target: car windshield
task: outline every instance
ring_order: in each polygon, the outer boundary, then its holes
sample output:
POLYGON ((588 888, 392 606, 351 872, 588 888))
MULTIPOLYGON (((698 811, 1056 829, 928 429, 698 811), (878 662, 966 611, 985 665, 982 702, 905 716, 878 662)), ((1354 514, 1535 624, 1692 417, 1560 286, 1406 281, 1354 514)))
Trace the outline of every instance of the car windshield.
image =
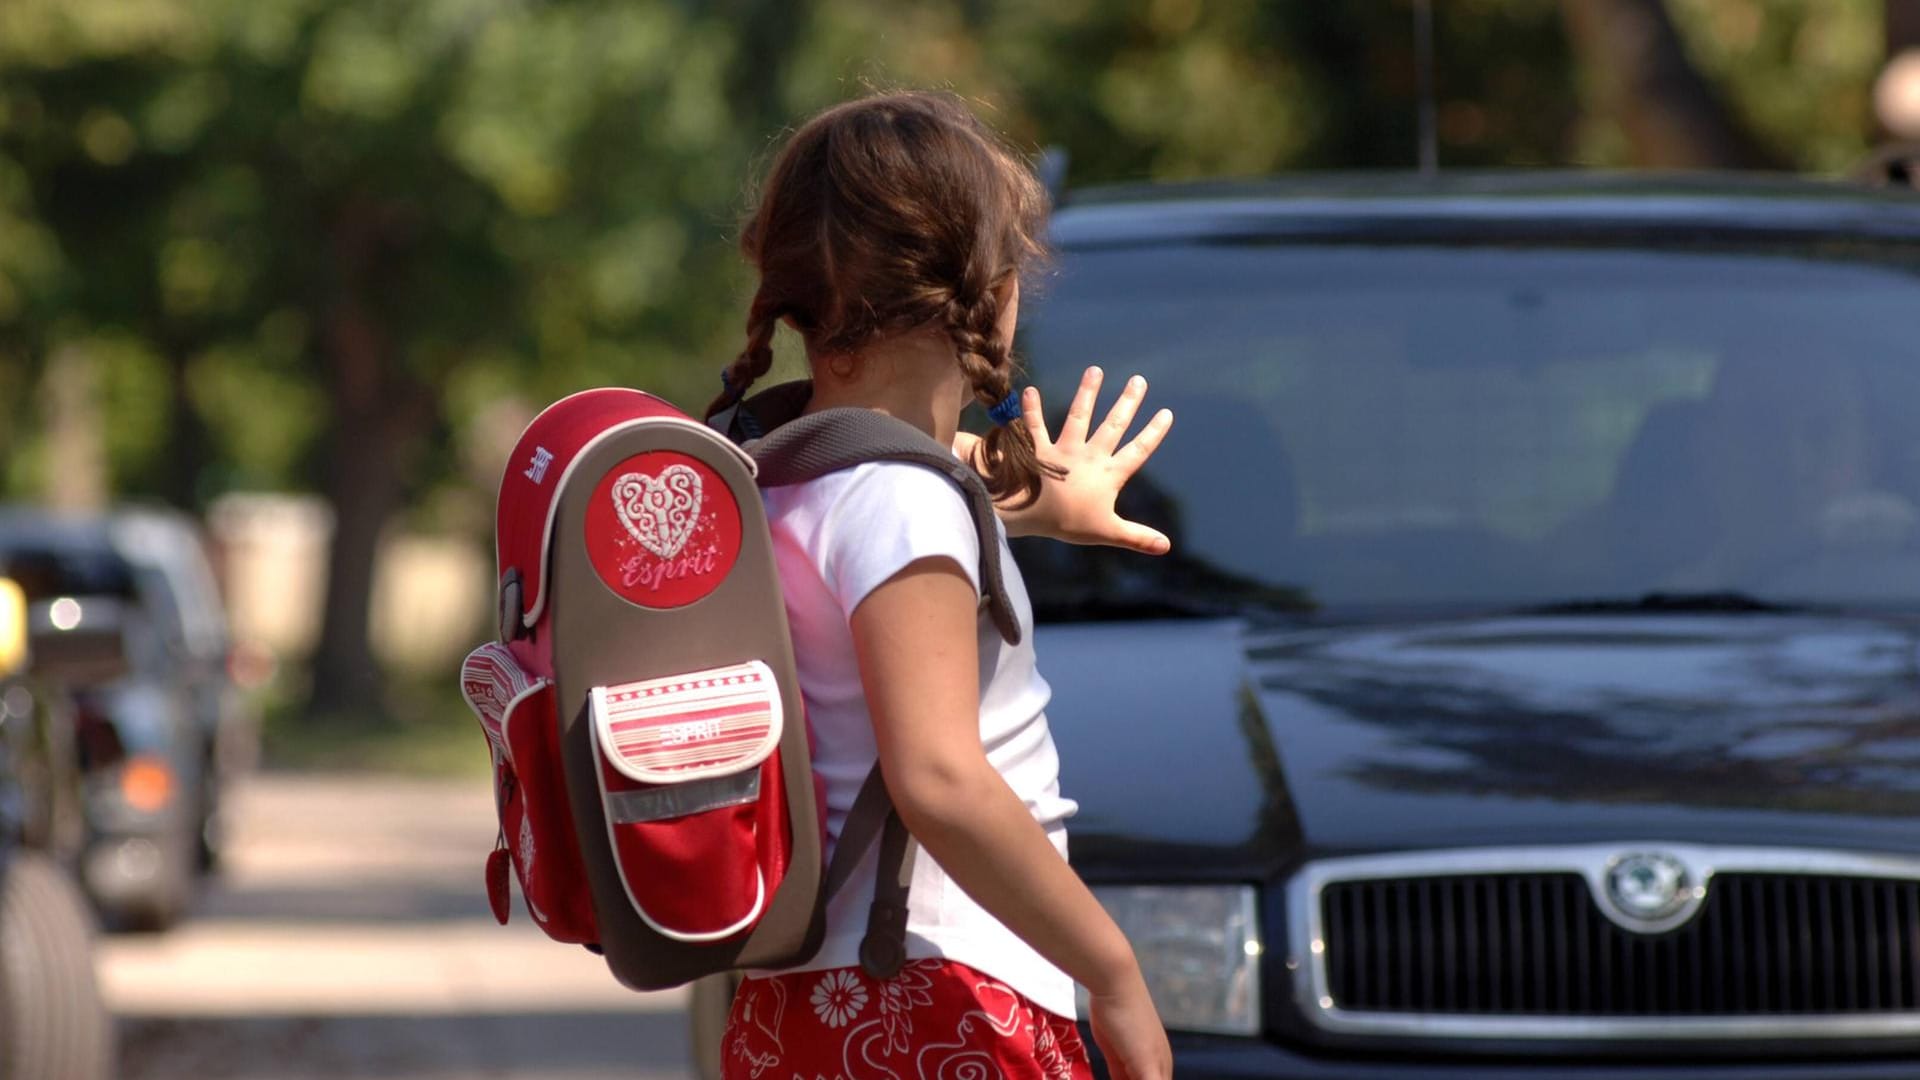
POLYGON ((1123 510, 1171 533, 1179 558, 1166 560, 1054 546, 1022 550, 1036 604, 1054 618, 1097 617, 1102 601, 1177 612, 1242 595, 1304 609, 1414 606, 1508 608, 1665 593, 1738 595, 1776 603, 1920 607, 1920 260, 1878 261, 1821 251, 1679 252, 1661 250, 1293 246, 1250 243, 1069 249, 1031 304, 1021 347, 1053 413, 1062 410, 1085 363, 1151 380, 1150 403, 1176 410, 1175 431, 1129 492, 1123 510))
POLYGON ((17 581, 30 601, 40 601, 62 596, 107 596, 132 600, 136 595, 133 569, 123 558, 102 544, 76 543, 64 545, 31 541, 23 542, 0 533, 0 575, 17 581))

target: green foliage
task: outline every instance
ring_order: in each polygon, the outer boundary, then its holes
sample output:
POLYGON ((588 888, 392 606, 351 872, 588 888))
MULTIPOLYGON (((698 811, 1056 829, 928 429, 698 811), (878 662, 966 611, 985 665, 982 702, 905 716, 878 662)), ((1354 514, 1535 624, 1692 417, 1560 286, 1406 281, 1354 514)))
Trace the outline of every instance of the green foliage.
MULTIPOLYGON (((1259 174, 1294 168, 1409 168, 1417 152, 1412 7, 1406 0, 1316 3, 1257 0, 347 0, 4 0, 0 7, 0 495, 26 493, 36 483, 35 384, 44 359, 63 347, 88 351, 104 392, 108 459, 116 490, 197 503, 234 488, 326 488, 341 511, 369 495, 325 468, 330 449, 376 437, 401 490, 362 509, 383 520, 402 499, 437 526, 485 530, 488 489, 514 430, 534 404, 591 384, 637 384, 698 408, 738 343, 747 275, 732 247, 744 187, 786 124, 874 85, 943 86, 969 96, 1020 145, 1065 147, 1074 183, 1259 174)), ((1809 169, 1841 169, 1869 145, 1868 87, 1880 57, 1879 0, 1669 0, 1690 50, 1766 142, 1809 169)), ((1595 105, 1562 32, 1560 5, 1533 0, 1436 1, 1438 129, 1443 167, 1623 163, 1621 131, 1595 105)), ((781 370, 797 371, 795 344, 782 334, 781 370)))
MULTIPOLYGON (((596 381, 640 382, 691 404, 705 398, 710 370, 731 351, 744 276, 728 245, 743 181, 781 123, 876 84, 946 85, 977 99, 1020 142, 1068 147, 1076 182, 1262 173, 1292 167, 1404 167, 1414 159, 1412 16, 1407 3, 1273 4, 1260 0, 826 1, 803 5, 743 0, 709 6, 627 0, 512 3, 501 0, 15 0, 0 7, 0 346, 21 366, 77 332, 111 341, 115 393, 113 459, 122 486, 166 491, 166 469, 142 462, 185 426, 205 430, 192 490, 203 495, 233 485, 307 486, 326 425, 329 314, 352 289, 372 290, 394 364, 428 388, 476 378, 536 400, 596 381), (339 248, 355 228, 375 234, 383 265, 356 272, 339 248), (162 375, 186 381, 185 393, 165 393, 162 375)), ((1867 89, 1879 58, 1878 1, 1672 0, 1692 51, 1767 139, 1812 169, 1843 168, 1870 140, 1867 89)), ((1448 166, 1618 162, 1624 155, 1604 117, 1586 120, 1554 5, 1506 0, 1453 0, 1437 7, 1441 157, 1448 166)), ((458 433, 474 416, 469 408, 435 417, 433 428, 458 433)), ((31 429, 30 410, 13 394, 9 428, 31 429)))
POLYGON ((1669 9, 1686 38, 1694 61, 1719 85, 1763 140, 1804 170, 1842 172, 1858 162, 1873 146, 1872 84, 1885 57, 1882 29, 1883 0, 1669 0, 1669 9))
MULTIPOLYGON (((748 137, 732 125, 724 78, 734 59, 726 27, 672 4, 593 2, 539 4, 301 0, 121 3, 117 0, 16 0, 0 9, 0 338, 24 355, 45 355, 60 324, 96 328, 113 344, 104 366, 140 390, 112 395, 113 459, 123 488, 165 489, 164 467, 142 467, 180 421, 206 429, 210 455, 192 465, 226 485, 306 486, 326 421, 332 324, 355 299, 372 308, 386 364, 415 385, 438 388, 470 366, 511 372, 514 390, 544 398, 593 382, 632 381, 691 397, 704 383, 687 359, 707 349, 738 277, 718 233, 735 208, 748 137), (167 371, 185 382, 184 394, 168 393, 167 371)), ((14 427, 31 426, 25 400, 13 398, 14 427)), ((435 427, 466 422, 433 409, 435 427)))

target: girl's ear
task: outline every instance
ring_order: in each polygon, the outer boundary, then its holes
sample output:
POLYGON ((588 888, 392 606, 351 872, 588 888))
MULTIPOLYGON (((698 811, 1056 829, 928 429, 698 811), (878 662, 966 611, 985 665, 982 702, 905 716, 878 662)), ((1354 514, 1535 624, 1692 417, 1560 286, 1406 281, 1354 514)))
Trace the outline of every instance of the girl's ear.
POLYGON ((1020 291, 1019 274, 1013 273, 1006 276, 1001 283, 992 288, 998 311, 996 334, 1007 348, 1011 348, 1017 325, 1020 291))
POLYGON ((1009 273, 997 284, 991 288, 997 304, 1003 311, 1010 307, 1017 307, 1020 290, 1019 273, 1009 273))

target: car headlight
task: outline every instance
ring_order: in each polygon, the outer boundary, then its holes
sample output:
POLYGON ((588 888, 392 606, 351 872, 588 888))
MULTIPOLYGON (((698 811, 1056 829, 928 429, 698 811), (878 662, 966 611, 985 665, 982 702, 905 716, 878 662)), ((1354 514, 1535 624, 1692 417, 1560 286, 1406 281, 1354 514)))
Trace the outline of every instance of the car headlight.
MULTIPOLYGON (((1259 964, 1263 947, 1258 928, 1256 894, 1251 886, 1099 886, 1092 890, 1132 944, 1161 1019, 1172 1030, 1251 1036, 1259 1033, 1259 964)), ((1081 1016, 1086 1016, 1086 1000, 1082 989, 1081 1016)))

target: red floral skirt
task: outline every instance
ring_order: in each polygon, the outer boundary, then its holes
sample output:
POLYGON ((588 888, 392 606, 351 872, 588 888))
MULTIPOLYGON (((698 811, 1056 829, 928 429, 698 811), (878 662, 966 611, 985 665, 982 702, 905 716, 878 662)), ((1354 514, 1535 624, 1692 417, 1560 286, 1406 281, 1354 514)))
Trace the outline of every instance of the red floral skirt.
POLYGON ((745 979, 734 1000, 723 1042, 723 1077, 727 1080, 1034 1080, 1092 1080, 1087 1054, 1074 1023, 1039 1007, 1004 984, 956 961, 917 959, 888 980, 876 980, 856 966, 745 979))

